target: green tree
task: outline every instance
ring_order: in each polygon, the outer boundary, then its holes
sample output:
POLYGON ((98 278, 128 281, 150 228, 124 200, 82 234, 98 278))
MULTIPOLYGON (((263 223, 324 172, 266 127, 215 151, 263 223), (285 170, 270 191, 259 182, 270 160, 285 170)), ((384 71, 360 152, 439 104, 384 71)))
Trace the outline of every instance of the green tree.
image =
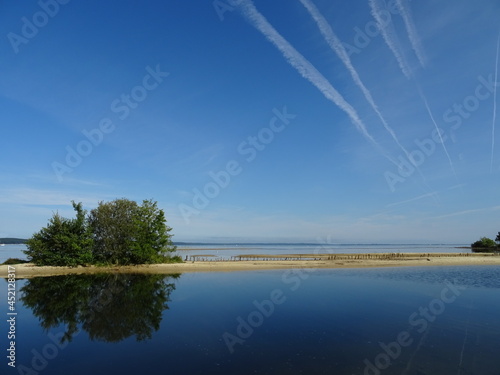
POLYGON ((166 225, 166 220, 164 212, 157 207, 157 203, 150 200, 144 200, 142 205, 137 207, 134 217, 134 238, 131 245, 132 259, 132 263, 157 263, 166 260, 168 253, 175 251, 176 247, 172 244, 170 231, 173 229, 166 225))
POLYGON ((118 199, 111 202, 100 202, 98 207, 91 211, 89 220, 92 229, 94 244, 94 257, 98 262, 116 264, 132 264, 155 263, 168 260, 167 254, 176 250, 171 241, 171 228, 167 226, 164 212, 157 207, 157 203, 150 200, 144 200, 142 206, 127 199, 118 199))
POLYGON ((33 262, 38 265, 65 266, 74 266, 92 263, 92 251, 93 243, 89 227, 86 218, 86 212, 82 207, 82 203, 71 202, 76 213, 76 219, 71 219, 63 218, 56 212, 50 220, 48 225, 35 234, 26 242, 27 248, 24 252, 27 256, 29 261, 33 262))
POLYGON ((495 240, 497 243, 500 243, 500 232, 498 232, 498 233, 495 240))
POLYGON ((491 239, 486 237, 482 237, 481 239, 471 244, 472 250, 475 252, 490 252, 496 249, 497 248, 497 244, 491 239))
POLYGON ((97 208, 91 210, 89 220, 92 230, 94 242, 93 254, 97 262, 116 264, 127 264, 132 263, 131 247, 134 237, 134 216, 138 206, 136 202, 125 199, 117 199, 111 202, 100 202, 97 208))

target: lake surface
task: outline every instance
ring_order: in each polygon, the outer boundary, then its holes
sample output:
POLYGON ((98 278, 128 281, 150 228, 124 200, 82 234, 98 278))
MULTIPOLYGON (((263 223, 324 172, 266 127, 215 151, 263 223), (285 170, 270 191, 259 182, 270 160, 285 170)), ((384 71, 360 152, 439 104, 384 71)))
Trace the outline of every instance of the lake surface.
MULTIPOLYGON (((180 255, 184 259, 193 255, 210 256, 214 259, 230 259, 235 256, 242 255, 273 255, 296 254, 324 254, 357 253, 409 252, 424 253, 441 253, 471 252, 470 248, 459 248, 470 245, 458 244, 388 244, 280 244, 262 244, 185 244, 179 245, 176 255, 180 255)), ((5 245, 0 248, 0 264, 9 258, 14 258, 27 259, 22 250, 26 250, 26 245, 5 245)))
POLYGON ((220 244, 184 245, 178 246, 177 254, 184 258, 198 255, 201 256, 209 256, 213 259, 221 259, 228 260, 235 256, 244 255, 266 255, 303 254, 338 254, 345 253, 349 254, 358 253, 385 253, 389 252, 412 253, 444 253, 471 252, 470 248, 460 248, 468 245, 414 244, 410 245, 406 244, 399 245, 395 244, 321 244, 220 244))
MULTIPOLYGON (((181 275, 102 275, 60 276, 17 281, 18 294, 16 324, 16 370, 7 366, 8 359, 3 355, 2 374, 17 374, 20 369, 32 369, 41 374, 137 374, 141 373, 186 374, 479 374, 500 374, 500 268, 493 266, 451 267, 257 271, 221 273, 188 273, 181 275)), ((2 350, 8 349, 6 319, 1 319, 2 350)), ((0 299, 7 301, 7 284, 3 279, 0 283, 0 299)))

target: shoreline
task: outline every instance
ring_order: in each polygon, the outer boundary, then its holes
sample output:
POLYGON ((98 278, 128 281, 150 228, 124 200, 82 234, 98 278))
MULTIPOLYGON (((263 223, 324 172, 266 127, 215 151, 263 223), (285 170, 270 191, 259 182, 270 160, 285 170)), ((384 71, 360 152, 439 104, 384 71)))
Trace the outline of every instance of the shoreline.
MULTIPOLYGON (((227 261, 190 261, 183 263, 119 266, 56 267, 52 266, 36 266, 30 263, 19 264, 10 266, 15 268, 16 278, 29 278, 34 277, 79 274, 108 273, 134 273, 157 274, 167 274, 201 272, 227 272, 261 270, 295 269, 299 268, 330 269, 361 268, 392 267, 448 266, 500 265, 500 256, 491 254, 472 254, 464 253, 428 254, 388 253, 383 255, 373 254, 343 254, 331 255, 322 259, 318 256, 313 260, 296 259, 288 260, 283 259, 277 260, 249 260, 227 261)), ((0 265, 0 277, 6 278, 8 273, 8 265, 0 265)))

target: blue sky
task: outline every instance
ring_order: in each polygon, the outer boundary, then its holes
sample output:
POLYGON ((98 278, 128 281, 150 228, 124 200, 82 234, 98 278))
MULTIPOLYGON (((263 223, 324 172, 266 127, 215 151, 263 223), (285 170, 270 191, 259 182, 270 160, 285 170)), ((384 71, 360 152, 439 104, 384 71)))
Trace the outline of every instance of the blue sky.
POLYGON ((26 237, 43 227, 54 211, 71 217, 71 200, 82 201, 89 210, 100 201, 124 197, 136 200, 155 199, 164 210, 177 241, 314 241, 398 243, 405 242, 471 243, 481 236, 493 237, 500 229, 500 125, 496 115, 497 95, 500 5, 494 0, 419 0, 328 1, 324 0, 158 1, 110 1, 44 0, 37 2, 2 2, 0 16, 0 118, 2 129, 0 204, 0 236, 26 237))

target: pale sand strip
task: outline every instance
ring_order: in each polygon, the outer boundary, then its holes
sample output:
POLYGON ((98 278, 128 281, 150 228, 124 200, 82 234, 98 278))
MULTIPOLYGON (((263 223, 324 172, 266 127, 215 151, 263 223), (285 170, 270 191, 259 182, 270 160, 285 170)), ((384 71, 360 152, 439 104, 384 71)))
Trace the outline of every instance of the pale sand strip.
MULTIPOLYGON (((27 278, 41 276, 48 276, 72 274, 97 273, 111 272, 116 273, 139 273, 162 274, 194 272, 218 272, 285 269, 308 268, 326 269, 345 268, 392 267, 411 266, 456 266, 479 265, 500 265, 500 256, 495 256, 488 254, 424 254, 400 254, 392 257, 380 258, 380 254, 373 254, 377 259, 354 259, 358 256, 365 258, 368 254, 348 254, 348 259, 306 260, 265 260, 201 262, 191 262, 172 264, 163 264, 132 266, 104 267, 89 266, 72 268, 68 267, 38 267, 31 264, 24 264, 14 265, 16 278, 27 278)), ((8 272, 8 266, 0 266, 0 277, 6 277, 8 272)))

